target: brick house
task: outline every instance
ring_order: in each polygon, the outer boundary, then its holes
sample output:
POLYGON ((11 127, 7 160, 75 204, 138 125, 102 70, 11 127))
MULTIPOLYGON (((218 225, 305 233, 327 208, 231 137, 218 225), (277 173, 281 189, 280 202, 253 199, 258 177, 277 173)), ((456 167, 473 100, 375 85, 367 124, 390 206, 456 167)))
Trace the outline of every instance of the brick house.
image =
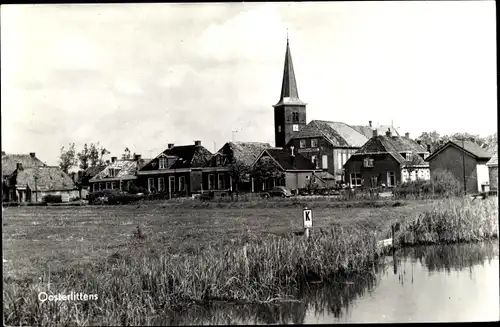
POLYGON ((263 150, 271 148, 270 143, 252 142, 227 142, 218 152, 213 155, 207 166, 203 168, 203 173, 207 175, 208 181, 212 180, 205 189, 227 189, 230 191, 237 191, 242 192, 251 191, 250 169, 257 157, 261 154, 263 150))
POLYGON ((213 154, 201 145, 201 141, 197 140, 193 145, 176 146, 173 144, 169 144, 167 149, 165 150, 138 171, 137 175, 139 184, 151 192, 163 193, 164 192, 169 194, 173 197, 178 196, 188 196, 201 192, 209 186, 209 183, 215 181, 209 181, 209 174, 204 174, 204 167, 206 167, 213 154))
POLYGON ((49 166, 38 159, 34 152, 28 155, 20 154, 6 154, 2 151, 2 174, 3 178, 2 193, 2 201, 27 202, 42 202, 44 195, 61 195, 63 202, 68 202, 71 198, 78 197, 78 190, 70 176, 62 171, 59 167, 49 166))
POLYGON ((392 187, 402 182, 419 179, 430 180, 429 164, 423 160, 429 155, 429 151, 415 141, 410 139, 408 133, 404 137, 392 135, 390 129, 383 135, 378 135, 378 130, 373 130, 373 136, 365 144, 348 159, 344 166, 348 184, 352 187, 358 187, 373 188, 381 186, 392 187))
POLYGON ((251 178, 252 192, 257 192, 266 190, 276 186, 284 186, 291 190, 297 190, 303 188, 307 188, 310 183, 320 182, 319 178, 315 177, 315 173, 318 173, 322 170, 317 169, 311 161, 299 153, 295 153, 293 146, 289 149, 277 148, 266 149, 257 157, 252 166, 251 178), (267 167, 272 172, 269 177, 263 179, 258 170, 261 166, 267 167))
POLYGON ((467 193, 476 193, 487 188, 489 181, 488 167, 486 165, 493 155, 475 143, 468 141, 449 141, 440 147, 426 159, 430 166, 431 178, 436 170, 441 169, 450 171, 460 183, 462 188, 464 187, 464 179, 467 193))
MULTIPOLYGON (((133 159, 122 159, 118 160, 117 157, 112 157, 111 162, 91 178, 89 180, 89 190, 92 192, 103 190, 112 190, 117 189, 125 191, 129 189, 133 185, 137 185, 137 171, 149 162, 149 159, 143 159, 140 154, 136 154, 133 159)), ((94 173, 100 168, 95 168, 91 170, 87 169, 88 173, 94 173)))
MULTIPOLYGON (((307 116, 306 103, 300 100, 288 40, 287 40, 281 92, 279 101, 274 107, 275 146, 283 148, 293 146, 296 151, 315 163, 316 167, 322 170, 323 179, 341 181, 343 180, 343 166, 350 156, 365 144, 372 135, 372 121, 369 122, 369 126, 357 125, 352 126, 342 122, 315 120, 307 123, 307 116)), ((390 127, 395 135, 399 135, 397 131, 389 126, 378 126, 380 132, 386 131, 390 127)))
POLYGON ((498 189, 498 155, 496 152, 491 159, 486 163, 487 168, 488 166, 489 180, 490 190, 493 191, 497 191, 498 189))

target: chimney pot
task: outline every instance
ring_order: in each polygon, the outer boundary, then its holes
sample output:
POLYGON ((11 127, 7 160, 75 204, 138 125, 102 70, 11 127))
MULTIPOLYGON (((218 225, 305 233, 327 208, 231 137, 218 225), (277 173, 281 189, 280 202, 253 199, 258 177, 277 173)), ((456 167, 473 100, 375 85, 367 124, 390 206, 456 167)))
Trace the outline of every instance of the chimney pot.
POLYGON ((427 144, 427 150, 430 154, 431 150, 431 145, 429 144, 427 144))
POLYGON ((35 152, 31 152, 30 155, 30 157, 35 158, 35 152))
POLYGON ((21 162, 18 162, 16 165, 17 170, 22 171, 23 169, 23 167, 21 162))
POLYGON ((115 163, 117 159, 116 155, 115 157, 111 157, 111 162, 114 163, 115 163))
POLYGON ((201 140, 195 140, 194 143, 196 146, 201 146, 201 140))
POLYGON ((373 135, 374 137, 378 136, 378 130, 377 129, 373 129, 373 135))
POLYGON ((134 156, 134 160, 137 161, 139 161, 141 159, 141 155, 139 154, 135 154, 134 156))
POLYGON ((174 147, 174 143, 169 143, 168 145, 168 149, 172 149, 174 147))
POLYGON ((406 134, 405 132, 405 137, 408 138, 410 138, 410 134, 407 132, 406 134))
POLYGON ((369 123, 369 127, 372 127, 372 121, 370 119, 369 123))
POLYGON ((388 128, 387 132, 386 130, 386 135, 387 137, 391 137, 392 134, 390 128, 388 128))

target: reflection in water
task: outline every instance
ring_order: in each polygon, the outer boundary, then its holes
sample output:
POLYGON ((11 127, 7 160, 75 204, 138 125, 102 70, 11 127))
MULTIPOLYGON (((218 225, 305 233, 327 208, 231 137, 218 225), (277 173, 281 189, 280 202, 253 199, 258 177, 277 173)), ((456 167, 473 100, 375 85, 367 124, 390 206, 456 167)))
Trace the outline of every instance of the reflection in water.
POLYGON ((193 306, 183 312, 169 313, 159 318, 157 324, 180 325, 207 324, 294 324, 348 322, 386 322, 425 321, 498 320, 498 257, 499 253, 498 243, 480 243, 474 244, 425 246, 405 249, 386 259, 393 261, 383 269, 376 269, 366 276, 340 281, 332 281, 327 284, 310 284, 301 290, 299 296, 300 301, 275 304, 237 305, 214 303, 208 307, 193 306), (452 271, 456 271, 456 278, 450 277, 452 271))

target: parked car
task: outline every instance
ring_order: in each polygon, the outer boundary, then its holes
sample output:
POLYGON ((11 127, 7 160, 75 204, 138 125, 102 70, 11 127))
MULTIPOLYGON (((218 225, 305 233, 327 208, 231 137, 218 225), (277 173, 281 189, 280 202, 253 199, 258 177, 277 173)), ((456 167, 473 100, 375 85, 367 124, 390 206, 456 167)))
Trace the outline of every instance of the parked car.
POLYGON ((288 198, 292 195, 291 191, 286 188, 282 186, 275 186, 277 187, 273 187, 271 190, 265 191, 261 193, 261 196, 265 198, 274 197, 284 197, 288 198))

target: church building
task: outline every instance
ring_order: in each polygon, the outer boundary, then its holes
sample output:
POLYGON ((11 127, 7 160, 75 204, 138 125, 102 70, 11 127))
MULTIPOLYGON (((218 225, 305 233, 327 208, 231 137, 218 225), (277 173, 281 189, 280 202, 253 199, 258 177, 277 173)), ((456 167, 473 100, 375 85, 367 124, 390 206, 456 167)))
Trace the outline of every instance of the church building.
POLYGON ((307 123, 307 104, 299 98, 298 91, 288 38, 287 40, 283 76, 280 99, 274 107, 275 146, 285 148, 293 147, 296 151, 310 160, 322 171, 320 175, 323 180, 345 181, 343 174, 343 166, 352 154, 362 147, 374 134, 384 134, 389 130, 394 135, 400 135, 392 126, 384 125, 373 127, 370 120, 368 125, 351 125, 341 122, 318 120, 313 120, 307 123))

